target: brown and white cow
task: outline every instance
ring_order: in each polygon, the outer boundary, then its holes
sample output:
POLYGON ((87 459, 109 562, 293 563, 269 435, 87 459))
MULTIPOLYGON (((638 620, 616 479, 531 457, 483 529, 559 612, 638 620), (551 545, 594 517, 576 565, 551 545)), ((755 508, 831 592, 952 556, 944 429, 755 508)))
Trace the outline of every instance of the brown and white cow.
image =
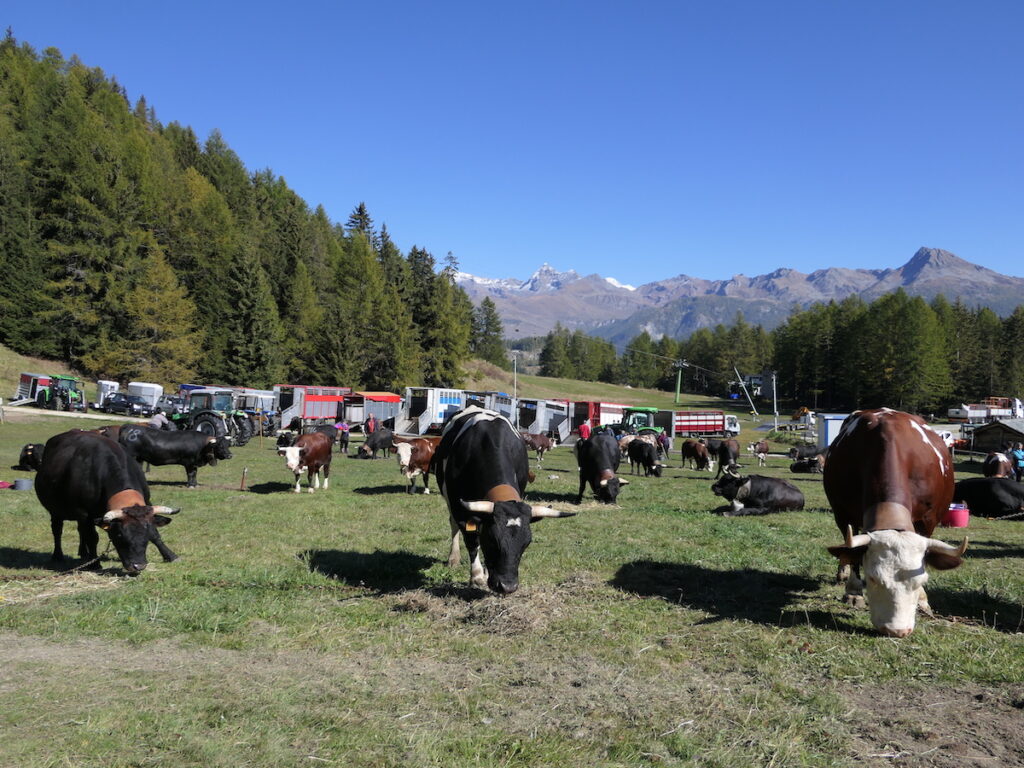
POLYGON ((429 472, 431 460, 440 438, 423 438, 403 439, 395 438, 394 447, 400 470, 408 482, 407 493, 414 493, 416 476, 422 476, 423 481, 424 494, 429 494, 429 472))
POLYGON ((691 439, 686 439, 681 446, 681 456, 684 466, 688 461, 693 469, 701 470, 712 471, 713 463, 707 447, 704 443, 691 439))
POLYGON ((1015 476, 1012 463, 1007 455, 1001 452, 991 452, 984 459, 982 465, 982 473, 984 477, 1014 478, 1015 476))
POLYGON ((764 440, 761 440, 748 445, 748 451, 757 458, 759 466, 766 466, 766 458, 769 451, 769 446, 768 442, 764 440))
POLYGON ((838 581, 846 581, 846 599, 860 605, 865 591, 873 625, 883 634, 904 638, 914 630, 916 608, 931 614, 924 587, 928 579, 925 565, 941 570, 959 567, 968 542, 965 538, 959 548, 930 537, 953 497, 954 471, 944 442, 917 416, 884 408, 854 412, 846 419, 829 452, 822 481, 838 527, 845 537, 844 545, 829 547, 829 552, 839 559, 838 581), (865 580, 860 579, 859 569, 863 568, 865 580))
POLYGON ((524 433, 520 433, 523 440, 527 448, 535 450, 538 468, 542 465, 543 457, 545 453, 554 447, 553 441, 546 435, 542 434, 524 433))
POLYGON ((300 493, 300 478, 303 471, 307 472, 308 491, 311 493, 320 488, 319 472, 323 471, 323 489, 328 489, 332 449, 332 440, 326 435, 320 432, 313 432, 308 434, 300 435, 292 446, 278 448, 278 455, 286 457, 286 465, 295 475, 294 493, 300 493))

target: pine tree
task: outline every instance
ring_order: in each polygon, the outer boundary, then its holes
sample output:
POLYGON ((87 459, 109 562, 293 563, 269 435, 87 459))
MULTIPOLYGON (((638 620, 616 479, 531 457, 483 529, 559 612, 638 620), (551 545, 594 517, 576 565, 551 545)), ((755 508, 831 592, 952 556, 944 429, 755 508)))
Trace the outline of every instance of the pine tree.
POLYGON ((281 360, 282 335, 278 312, 264 272, 252 247, 246 246, 239 250, 227 278, 226 288, 233 301, 232 308, 223 322, 227 330, 227 343, 224 362, 224 376, 228 384, 245 384, 249 386, 264 388, 280 383, 283 372, 281 360))
POLYGON ((575 373, 572 368, 568 350, 569 344, 569 333, 560 323, 556 323, 555 328, 546 335, 543 348, 540 353, 540 375, 555 378, 572 378, 575 373))
POLYGON ((504 343, 502 323, 495 304, 490 297, 485 297, 477 308, 473 312, 472 338, 470 348, 471 353, 477 357, 506 369, 511 367, 504 343))
POLYGON ((359 233, 365 236, 368 242, 372 245, 375 239, 373 221, 369 214, 364 202, 360 202, 350 215, 346 223, 345 228, 351 234, 359 233))

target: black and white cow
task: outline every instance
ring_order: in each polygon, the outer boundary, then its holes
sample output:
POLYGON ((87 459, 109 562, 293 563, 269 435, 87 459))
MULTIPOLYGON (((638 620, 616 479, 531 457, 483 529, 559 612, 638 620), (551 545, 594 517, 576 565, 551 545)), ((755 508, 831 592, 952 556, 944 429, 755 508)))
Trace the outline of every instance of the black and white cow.
POLYGON ((495 412, 472 406, 454 414, 446 425, 431 461, 430 469, 447 504, 450 515, 451 543, 448 565, 455 568, 460 562, 459 537, 464 537, 470 560, 470 584, 479 588, 488 588, 500 595, 512 594, 519 586, 519 567, 522 556, 532 539, 531 524, 547 517, 569 517, 575 513, 561 512, 545 506, 531 506, 522 500, 529 477, 529 463, 526 447, 518 432, 507 419, 495 412))
POLYGON ((721 441, 718 446, 717 457, 719 464, 716 474, 716 479, 731 466, 738 465, 738 459, 740 451, 740 445, 737 440, 729 438, 721 441))
POLYGON ((216 437, 192 430, 169 432, 146 426, 127 424, 121 427, 118 437, 118 441, 127 454, 138 461, 160 466, 177 464, 185 467, 188 489, 197 487, 197 472, 199 467, 207 465, 214 466, 218 461, 232 458, 229 439, 225 436, 216 437))
POLYGON ((575 504, 581 504, 586 483, 589 483, 593 492, 599 501, 610 504, 615 504, 621 486, 628 485, 629 481, 616 477, 621 458, 619 444, 612 435, 603 432, 594 434, 587 440, 578 441, 575 446, 579 470, 579 488, 575 504))
POLYGON ((724 516, 757 515, 787 510, 802 510, 805 502, 802 492, 792 484, 784 480, 757 475, 744 476, 728 471, 711 488, 715 495, 720 496, 731 503, 731 508, 724 512, 724 516))
POLYGON ((982 477, 962 480, 955 483, 953 501, 966 503, 972 514, 981 517, 999 517, 1024 511, 1024 486, 1006 477, 982 477))
POLYGON ((78 556, 84 559, 97 559, 98 527, 106 530, 128 575, 138 575, 148 564, 146 552, 149 543, 153 542, 166 562, 176 560, 177 556, 164 543, 157 529, 172 522, 168 515, 180 511, 162 506, 151 506, 148 486, 138 463, 129 457, 118 443, 95 433, 74 430, 53 436, 47 443, 35 484, 36 495, 50 514, 54 547, 52 558, 56 562, 64 559, 61 542, 64 521, 77 523, 79 538, 78 556))

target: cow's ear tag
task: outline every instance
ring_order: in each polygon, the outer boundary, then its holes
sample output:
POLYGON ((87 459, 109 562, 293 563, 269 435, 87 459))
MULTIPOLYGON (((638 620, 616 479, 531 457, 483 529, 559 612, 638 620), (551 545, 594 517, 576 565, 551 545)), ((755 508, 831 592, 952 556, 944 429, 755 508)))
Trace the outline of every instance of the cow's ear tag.
POLYGON ((477 522, 473 520, 467 520, 465 526, 465 531, 470 532, 476 532, 478 528, 477 522))

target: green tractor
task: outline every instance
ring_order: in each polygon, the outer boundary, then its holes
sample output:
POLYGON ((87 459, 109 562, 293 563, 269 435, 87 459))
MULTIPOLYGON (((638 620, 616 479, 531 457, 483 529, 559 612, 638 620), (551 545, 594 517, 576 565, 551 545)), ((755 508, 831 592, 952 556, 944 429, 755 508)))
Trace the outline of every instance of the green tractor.
POLYGON ((253 426, 248 414, 236 407, 235 394, 231 389, 205 388, 191 390, 187 396, 185 412, 171 415, 171 420, 181 429, 193 429, 212 436, 230 436, 234 445, 239 446, 245 445, 253 435, 253 426))
POLYGON ((84 391, 81 385, 81 378, 62 375, 51 375, 49 385, 39 387, 36 394, 36 402, 37 406, 44 409, 69 411, 76 410, 83 412, 87 411, 87 403, 84 391))
POLYGON ((601 426, 605 429, 609 429, 617 436, 624 434, 636 434, 651 433, 659 436, 665 432, 665 427, 655 422, 660 420, 661 411, 653 407, 631 406, 623 410, 623 418, 621 423, 601 426))

